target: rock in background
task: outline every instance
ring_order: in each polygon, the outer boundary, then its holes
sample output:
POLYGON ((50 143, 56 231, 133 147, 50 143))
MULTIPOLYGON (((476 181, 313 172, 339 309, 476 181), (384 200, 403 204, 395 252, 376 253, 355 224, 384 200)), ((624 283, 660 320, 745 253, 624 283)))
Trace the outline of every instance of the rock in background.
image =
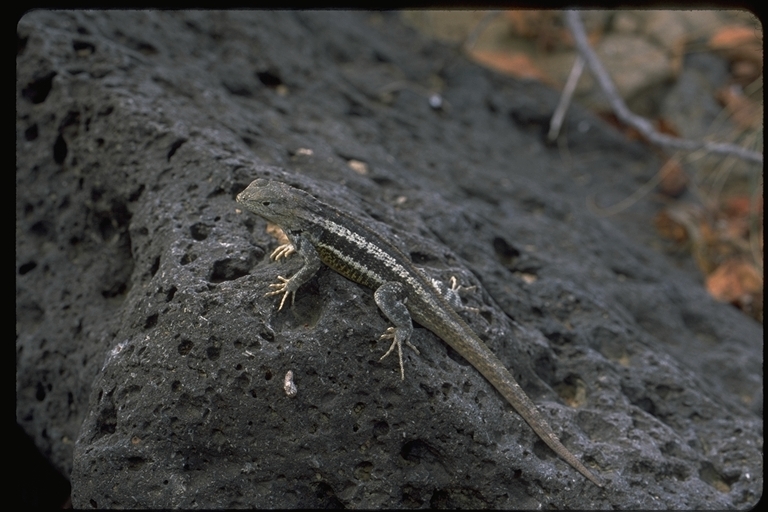
POLYGON ((610 220, 594 218, 583 205, 590 193, 612 202, 627 196, 659 167, 646 147, 630 142, 581 109, 568 114, 569 158, 542 142, 558 94, 537 83, 523 83, 493 74, 401 25, 395 14, 330 12, 31 12, 17 28, 16 317, 16 418, 53 466, 72 480, 72 504, 78 508, 205 508, 240 507, 747 508, 762 494, 762 326, 708 297, 699 281, 651 250, 653 203, 645 202, 610 220), (453 275, 486 291, 465 294, 467 321, 509 367, 569 448, 609 483, 599 490, 553 454, 477 372, 431 333, 418 327, 413 338, 422 355, 406 352, 406 381, 401 383, 395 359, 378 360, 386 347, 376 339, 388 326, 368 291, 325 268, 298 292, 295 307, 277 313, 274 298, 264 297, 269 283, 300 268, 299 258, 275 264, 267 256, 277 243, 265 230, 266 222, 239 210, 233 197, 258 176, 281 178, 353 213, 385 222, 418 264, 444 280, 453 275), (291 370, 299 393, 291 399, 284 391, 284 376, 291 370))

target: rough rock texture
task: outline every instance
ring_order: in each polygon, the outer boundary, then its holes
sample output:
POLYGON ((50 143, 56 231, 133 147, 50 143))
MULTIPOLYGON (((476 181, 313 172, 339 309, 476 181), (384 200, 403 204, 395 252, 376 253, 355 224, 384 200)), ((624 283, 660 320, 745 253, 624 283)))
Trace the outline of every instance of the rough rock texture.
POLYGON ((328 12, 33 12, 18 24, 16 221, 17 421, 51 462, 71 478, 73 506, 82 508, 353 507, 634 508, 748 508, 762 494, 762 326, 708 297, 697 279, 650 249, 652 204, 645 202, 612 219, 598 219, 583 206, 591 193, 607 204, 626 197, 658 168, 649 149, 628 142, 586 112, 574 108, 567 123, 567 151, 541 142, 558 94, 535 83, 521 83, 495 75, 400 25, 395 14, 328 12), (268 252, 276 246, 263 221, 238 209, 233 197, 258 176, 279 177, 331 203, 389 224, 417 263, 444 279, 454 275, 484 291, 468 292, 463 316, 510 368, 573 453, 609 482, 604 490, 592 485, 551 452, 479 374, 431 333, 418 327, 413 338, 422 355, 406 351, 406 381, 401 383, 396 359, 378 360, 387 345, 376 338, 388 327, 368 291, 325 268, 298 293, 294 307, 277 313, 275 299, 263 296, 277 275, 292 275, 301 261, 269 262, 268 252), (299 394, 289 399, 282 388, 286 371, 292 370, 299 394), (430 107, 430 92, 440 92, 442 107, 430 107))

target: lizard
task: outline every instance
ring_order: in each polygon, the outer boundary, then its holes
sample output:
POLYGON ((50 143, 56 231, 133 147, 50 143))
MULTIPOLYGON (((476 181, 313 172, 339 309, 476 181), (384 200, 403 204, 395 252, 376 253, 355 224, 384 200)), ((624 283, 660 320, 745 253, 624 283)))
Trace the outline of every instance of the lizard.
POLYGON ((404 379, 402 345, 406 344, 419 352, 410 342, 414 321, 430 330, 460 354, 492 384, 552 450, 585 477, 598 486, 603 488, 603 481, 582 464, 561 442, 548 423, 506 367, 456 312, 434 284, 391 239, 376 229, 372 223, 366 223, 341 210, 322 202, 306 192, 280 181, 257 178, 235 198, 247 210, 260 216, 281 228, 288 240, 273 251, 270 258, 276 261, 296 253, 304 259, 303 266, 289 279, 278 275, 278 282, 271 284, 267 296, 283 295, 278 310, 282 309, 290 296, 292 305, 297 290, 313 276, 323 264, 347 278, 374 290, 374 299, 378 307, 393 325, 380 338, 393 340, 382 360, 397 348, 400 361, 401 379, 404 379))

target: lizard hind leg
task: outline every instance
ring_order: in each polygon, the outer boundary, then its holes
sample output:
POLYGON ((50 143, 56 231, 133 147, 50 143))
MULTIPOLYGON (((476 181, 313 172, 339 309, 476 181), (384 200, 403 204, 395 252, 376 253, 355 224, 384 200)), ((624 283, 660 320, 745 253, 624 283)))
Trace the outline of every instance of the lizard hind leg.
MULTIPOLYGON (((402 333, 402 331, 394 327, 389 327, 385 333, 381 335, 380 339, 393 339, 393 341, 386 353, 379 359, 380 361, 386 358, 397 346, 398 352, 401 374, 401 380, 404 380, 404 368, 402 354, 402 340, 398 338, 398 333, 402 333)), ((420 354, 419 350, 406 338, 405 342, 410 347, 418 354, 420 354)))
POLYGON ((401 373, 401 380, 404 380, 404 368, 402 354, 402 344, 405 343, 419 353, 418 349, 409 341, 413 331, 412 319, 404 303, 405 293, 402 284, 395 282, 386 282, 373 293, 375 301, 383 313, 395 325, 388 328, 380 339, 393 339, 390 347, 380 360, 384 359, 397 347, 401 373))

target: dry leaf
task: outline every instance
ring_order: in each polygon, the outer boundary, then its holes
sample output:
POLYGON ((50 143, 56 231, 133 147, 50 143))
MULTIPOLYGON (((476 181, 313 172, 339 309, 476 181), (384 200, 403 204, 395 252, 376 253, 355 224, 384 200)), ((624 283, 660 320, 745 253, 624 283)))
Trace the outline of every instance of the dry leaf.
POLYGON ((682 136, 673 123, 664 118, 658 118, 656 121, 656 125, 657 129, 660 133, 670 135, 676 137, 682 136))
POLYGON ((688 177, 679 162, 675 159, 670 159, 664 164, 660 181, 657 189, 663 194, 669 197, 674 198, 678 197, 684 193, 687 187, 688 181, 688 177))
POLYGON ((756 79, 762 73, 762 67, 746 60, 742 60, 738 61, 734 61, 731 67, 731 73, 737 82, 746 86, 756 79))
MULTIPOLYGON (((508 22, 511 33, 515 36, 534 41, 538 52, 550 52, 565 49, 570 49, 574 47, 574 43, 571 33, 562 23, 562 12, 550 10, 539 11, 533 10, 510 10, 504 12, 504 16, 508 22)), ((588 36, 593 46, 600 39, 600 33, 594 31, 588 36)))
POLYGON ((655 226, 660 235, 673 241, 678 244, 682 244, 688 240, 688 234, 685 226, 674 220, 666 210, 662 210, 655 216, 654 221, 655 226))
POLYGON ((530 20, 529 22, 530 15, 530 11, 516 10, 508 10, 504 12, 504 16, 510 24, 513 33, 524 37, 528 37, 532 34, 529 33, 530 20))
POLYGON ((525 38, 535 39, 539 39, 545 34, 562 30, 562 27, 558 27, 558 21, 561 15, 558 11, 514 10, 509 10, 504 12, 504 16, 509 22, 514 33, 525 38))
MULTIPOLYGON (((722 206, 722 211, 725 218, 724 235, 725 239, 738 240, 746 240, 749 236, 752 211, 752 205, 749 196, 735 196, 727 199, 722 206)), ((761 204, 757 204, 757 209, 754 213, 757 215, 762 215, 762 209, 761 204)))
POLYGON ((721 301, 738 304, 752 302, 751 297, 762 293, 763 283, 762 276, 752 264, 739 259, 731 259, 720 265, 706 280, 706 288, 712 296, 721 301))
POLYGON ((538 80, 553 85, 554 81, 542 70, 539 68, 527 54, 519 52, 495 51, 473 50, 471 55, 477 62, 501 72, 520 78, 538 80))
POLYGON ((644 138, 637 129, 620 121, 614 112, 598 112, 599 117, 620 132, 624 134, 628 139, 633 141, 640 140, 644 140, 644 138))
MULTIPOLYGON (((752 208, 752 203, 750 197, 743 195, 745 196, 733 196, 726 199, 723 208, 725 214, 730 217, 746 217, 750 215, 752 208)), ((762 213, 762 207, 761 202, 757 204, 757 209, 756 213, 762 213)))
POLYGON ((732 119, 743 129, 758 129, 762 126, 763 112, 762 105, 752 100, 743 94, 741 87, 734 85, 720 88, 716 94, 717 98, 731 114, 732 119))
POLYGON ((714 50, 725 52, 728 57, 733 60, 748 60, 762 65, 763 55, 763 42, 762 31, 756 29, 751 27, 730 25, 723 27, 710 38, 709 47, 714 50))
POLYGON ((752 27, 740 26, 725 26, 711 37, 709 43, 709 48, 724 54, 731 62, 740 64, 733 66, 738 73, 733 73, 744 83, 748 83, 754 80, 762 73, 763 59, 763 40, 762 31, 752 27))

